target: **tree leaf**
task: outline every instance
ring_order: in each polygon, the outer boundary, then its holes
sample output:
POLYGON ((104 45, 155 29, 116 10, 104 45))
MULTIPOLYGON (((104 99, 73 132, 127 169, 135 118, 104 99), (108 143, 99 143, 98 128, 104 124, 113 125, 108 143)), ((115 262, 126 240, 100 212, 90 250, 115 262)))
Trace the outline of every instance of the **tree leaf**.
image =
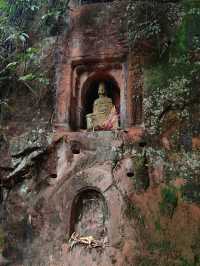
POLYGON ((31 81, 35 79, 36 78, 34 74, 33 73, 29 73, 29 74, 19 77, 19 81, 31 81))
POLYGON ((16 65, 19 63, 17 62, 13 62, 9 63, 6 67, 6 69, 12 68, 17 66, 16 65))

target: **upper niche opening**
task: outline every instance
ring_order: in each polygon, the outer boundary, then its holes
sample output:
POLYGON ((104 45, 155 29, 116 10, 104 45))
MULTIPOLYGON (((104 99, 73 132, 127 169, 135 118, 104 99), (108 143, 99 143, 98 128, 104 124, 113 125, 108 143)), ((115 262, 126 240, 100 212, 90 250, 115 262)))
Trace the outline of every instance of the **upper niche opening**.
POLYGON ((106 96, 112 99, 112 102, 115 107, 118 114, 120 114, 120 90, 116 82, 112 77, 108 76, 95 75, 85 86, 85 92, 83 96, 82 103, 83 101, 83 109, 82 128, 86 130, 86 115, 92 113, 93 113, 93 107, 95 100, 99 97, 98 92, 99 85, 102 81, 105 84, 106 96))

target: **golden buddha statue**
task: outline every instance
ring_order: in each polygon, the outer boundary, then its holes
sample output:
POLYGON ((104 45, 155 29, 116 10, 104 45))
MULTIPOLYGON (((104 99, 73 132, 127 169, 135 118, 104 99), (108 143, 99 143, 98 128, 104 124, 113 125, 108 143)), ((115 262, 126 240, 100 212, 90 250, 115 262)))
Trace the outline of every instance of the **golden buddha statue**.
POLYGON ((93 108, 93 113, 89 114, 86 116, 87 120, 87 129, 94 129, 92 130, 98 129, 105 130, 114 129, 118 128, 118 116, 115 107, 112 102, 112 99, 106 96, 105 84, 102 81, 99 85, 98 93, 99 97, 99 98, 94 101, 93 108))

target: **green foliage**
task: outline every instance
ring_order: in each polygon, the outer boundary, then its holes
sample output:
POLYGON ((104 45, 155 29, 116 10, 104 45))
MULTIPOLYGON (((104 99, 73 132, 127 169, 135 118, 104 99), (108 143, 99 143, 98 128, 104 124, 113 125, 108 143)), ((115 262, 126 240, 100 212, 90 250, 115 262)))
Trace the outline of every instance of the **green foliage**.
POLYGON ((197 178, 188 179, 185 185, 182 186, 182 195, 184 199, 191 202, 200 203, 200 179, 199 177, 197 178))
MULTIPOLYGON (((155 163, 163 166, 164 174, 165 176, 163 177, 166 183, 170 184, 171 181, 180 178, 184 179, 185 183, 182 187, 181 191, 183 199, 192 202, 200 203, 200 175, 199 177, 200 169, 200 165, 199 163, 200 159, 200 155, 199 151, 185 151, 182 149, 179 151, 174 150, 174 151, 168 153, 163 149, 148 147, 145 150, 147 161, 149 167, 153 166, 154 168, 155 163)), ((160 207, 164 210, 161 212, 165 213, 164 207, 172 205, 169 209, 173 210, 173 199, 176 206, 176 202, 177 192, 174 187, 168 186, 163 189, 161 194, 162 198, 160 207), (172 201, 170 204, 170 199, 172 201)), ((142 154, 138 155, 142 157, 142 154)))
MULTIPOLYGON (((51 16, 59 16, 66 14, 68 2, 68 0, 59 0, 51 2, 47 0, 42 1, 40 0, 0 0, 0 10, 1 14, 0 19, 0 59, 1 57, 0 66, 0 87, 11 87, 16 88, 21 86, 25 86, 36 95, 36 89, 42 86, 46 86, 50 83, 47 77, 47 73, 41 72, 40 63, 38 59, 40 56, 40 50, 34 47, 31 47, 30 33, 30 21, 33 21, 36 15, 41 17, 36 20, 42 21, 45 16, 51 14, 51 16)), ((5 100, 3 100, 0 105, 5 107, 5 100)), ((51 27, 57 22, 51 21, 51 27)), ((1 97, 3 97, 3 90, 1 93, 1 97)), ((33 37, 33 32, 31 34, 33 37)))
POLYGON ((148 160, 148 166, 155 165, 153 164, 157 161, 158 163, 161 159, 162 161, 166 159, 166 154, 164 150, 162 149, 155 148, 151 147, 146 147, 145 150, 145 154, 148 160))
POLYGON ((200 36, 199 32, 200 20, 200 5, 199 1, 195 1, 185 0, 183 2, 183 14, 184 14, 182 22, 177 32, 176 31, 175 41, 175 45, 174 49, 173 54, 180 55, 178 56, 185 55, 188 51, 190 49, 196 49, 200 47, 199 44, 200 36))
POLYGON ((161 191, 161 202, 159 204, 161 213, 170 217, 172 217, 176 208, 178 203, 178 199, 177 192, 176 188, 172 186, 165 186, 161 191))
POLYGON ((65 29, 63 28, 68 29, 68 17, 67 15, 69 0, 56 0, 58 1, 53 1, 49 6, 48 4, 48 9, 43 13, 41 17, 41 21, 40 25, 42 30, 48 35, 57 35, 63 31, 65 29))
POLYGON ((180 7, 176 4, 170 3, 163 3, 166 1, 156 1, 152 0, 148 1, 136 1, 130 0, 128 7, 128 24, 129 42, 131 47, 134 47, 138 45, 138 43, 148 41, 153 42, 157 49, 160 54, 164 53, 168 46, 168 42, 175 28, 175 24, 177 23, 179 11, 180 7))
POLYGON ((163 230, 162 226, 160 222, 160 219, 157 219, 154 224, 155 226, 155 230, 158 232, 162 232, 163 230))
POLYGON ((166 240, 161 240, 163 241, 155 242, 150 242, 148 248, 148 249, 151 253, 158 252, 161 254, 164 253, 168 253, 172 251, 173 251, 174 247, 174 246, 171 242, 166 240))
POLYGON ((197 266, 197 264, 192 263, 188 261, 188 259, 182 257, 179 259, 180 263, 179 266, 197 266))
POLYGON ((187 57, 183 57, 175 60, 167 64, 166 63, 157 65, 145 70, 145 80, 144 78, 145 87, 144 110, 146 123, 148 128, 151 133, 159 133, 162 129, 163 120, 169 111, 176 111, 177 117, 181 124, 181 121, 185 121, 190 119, 189 115, 190 111, 191 105, 197 103, 198 93, 199 93, 198 89, 194 90, 195 85, 194 82, 199 76, 200 66, 198 62, 191 64, 187 57))
POLYGON ((5 237, 4 232, 1 226, 0 229, 0 250, 2 250, 4 246, 5 242, 5 237))
POLYGON ((139 225, 145 226, 144 218, 139 208, 131 202, 130 201, 129 199, 126 199, 126 208, 124 212, 126 216, 130 219, 133 219, 137 221, 139 225))
POLYGON ((188 152, 181 150, 180 152, 176 153, 170 157, 165 159, 164 166, 166 178, 167 181, 173 180, 177 178, 181 178, 185 180, 185 184, 182 187, 181 191, 183 199, 188 201, 191 202, 200 203, 200 175, 199 177, 200 169, 200 165, 199 163, 200 159, 200 155, 199 151, 194 151, 188 152))
MULTIPOLYGON (((41 1, 43 0, 0 0, 0 63, 0 117, 1 123, 3 118, 12 110, 8 100, 10 91, 24 87, 31 91, 35 97, 39 97, 40 88, 49 85, 49 74, 42 70, 41 72, 40 58, 41 60, 41 51, 32 45, 36 36, 38 30, 42 32, 42 28, 38 29, 37 27, 30 25, 37 20, 43 22, 42 17, 49 13, 56 14, 59 10, 59 16, 66 14, 67 8, 68 0, 59 0, 51 2, 47 0, 41 1)), ((51 21, 51 28, 55 23, 55 21, 51 21)), ((42 37, 45 37, 45 33, 41 33, 42 37)))
POLYGON ((199 159, 200 161, 200 154, 198 151, 194 151, 190 152, 181 151, 180 153, 176 153, 176 158, 173 158, 170 163, 170 165, 166 165, 166 170, 168 173, 168 175, 174 176, 178 177, 183 178, 188 181, 195 180, 197 180, 199 176, 200 170, 199 159))
POLYGON ((7 6, 6 1, 4 0, 0 0, 0 10, 5 10, 7 6))
POLYGON ((158 63, 144 70, 144 81, 145 89, 144 106, 145 120, 147 127, 151 133, 160 133, 162 130, 166 115, 171 111, 175 111, 177 118, 180 123, 188 121, 191 121, 191 105, 198 105, 199 92, 198 87, 200 68, 199 60, 192 59, 200 48, 200 38, 198 29, 199 29, 200 4, 196 1, 190 1, 190 5, 187 0, 182 7, 183 12, 182 21, 175 35, 171 46, 169 50, 169 60, 166 61, 166 58, 161 58, 158 63))
POLYGON ((138 266, 156 266, 157 265, 155 261, 155 260, 152 259, 147 257, 142 257, 144 258, 140 258, 137 263, 138 266))
POLYGON ((136 189, 138 190, 142 189, 143 190, 148 188, 149 186, 149 180, 148 173, 147 162, 146 158, 145 153, 138 153, 136 157, 135 156, 133 160, 134 166, 134 168, 135 174, 133 178, 134 178, 135 184, 136 189))

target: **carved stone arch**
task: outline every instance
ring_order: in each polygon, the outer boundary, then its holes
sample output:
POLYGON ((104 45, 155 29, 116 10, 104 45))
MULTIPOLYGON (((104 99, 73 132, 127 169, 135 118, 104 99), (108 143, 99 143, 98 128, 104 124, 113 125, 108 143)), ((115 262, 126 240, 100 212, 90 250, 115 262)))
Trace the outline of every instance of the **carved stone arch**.
POLYGON ((103 81, 107 83, 106 86, 108 89, 108 97, 112 98, 114 104, 118 112, 119 118, 119 124, 121 128, 126 128, 128 120, 127 105, 127 94, 126 67, 122 64, 99 63, 84 62, 76 65, 74 62, 74 68, 73 68, 71 88, 70 107, 70 126, 73 131, 76 131, 82 129, 86 129, 86 121, 85 116, 87 113, 92 111, 92 104, 94 100, 98 97, 97 91, 98 91, 97 87, 100 82, 103 81), (86 107, 85 103, 89 98, 89 103, 86 107), (90 106, 90 108, 87 107, 90 106))
POLYGON ((116 80, 113 76, 108 73, 104 72, 96 72, 87 78, 87 79, 84 83, 80 91, 79 97, 80 99, 80 109, 82 110, 80 114, 81 114, 80 121, 80 128, 86 128, 86 119, 85 121, 86 114, 94 112, 93 111, 93 105, 94 101, 98 98, 98 86, 100 82, 104 82, 106 86, 106 93, 108 97, 112 99, 112 101, 115 106, 118 113, 120 114, 120 88, 116 80))
POLYGON ((76 195, 73 201, 71 209, 70 226, 70 235, 75 232, 83 236, 87 236, 91 235, 96 238, 100 238, 104 237, 107 233, 106 225, 106 221, 108 218, 108 209, 105 198, 99 190, 95 188, 91 187, 86 187, 88 188, 81 189, 76 195))

